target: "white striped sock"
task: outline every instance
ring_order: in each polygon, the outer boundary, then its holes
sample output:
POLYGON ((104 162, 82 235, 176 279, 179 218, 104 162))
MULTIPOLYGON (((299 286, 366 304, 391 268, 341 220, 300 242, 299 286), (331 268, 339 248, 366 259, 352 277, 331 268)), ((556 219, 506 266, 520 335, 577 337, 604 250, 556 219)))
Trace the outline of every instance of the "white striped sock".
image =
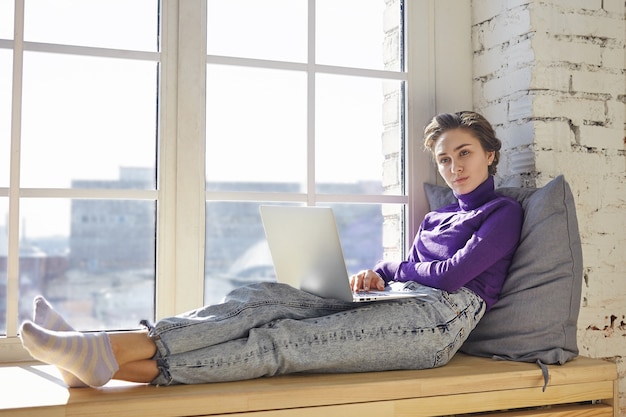
POLYGON ((34 358, 56 366, 71 373, 90 386, 98 387, 107 383, 119 368, 111 347, 109 336, 105 332, 93 333, 84 333, 72 331, 59 332, 45 329, 32 322, 26 321, 21 325, 20 336, 24 346, 34 358))
MULTIPOLYGON (((34 309, 33 320, 35 324, 37 324, 45 329, 57 331, 75 331, 54 308, 50 304, 43 296, 37 296, 34 300, 34 309)), ((69 387, 84 387, 89 386, 74 375, 62 369, 59 369, 62 378, 69 387)))

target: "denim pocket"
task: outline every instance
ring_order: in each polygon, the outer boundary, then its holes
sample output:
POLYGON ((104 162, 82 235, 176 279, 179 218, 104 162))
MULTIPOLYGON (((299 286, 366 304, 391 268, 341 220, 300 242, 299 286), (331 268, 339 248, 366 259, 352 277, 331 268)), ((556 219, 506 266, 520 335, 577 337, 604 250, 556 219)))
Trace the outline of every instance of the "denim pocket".
POLYGON ((448 292, 442 290, 441 293, 441 299, 444 304, 446 304, 457 316, 459 313, 459 308, 457 304, 453 300, 451 296, 448 292))
POLYGON ((447 364, 450 360, 456 353, 459 349, 463 343, 466 337, 466 331, 464 327, 461 328, 456 334, 450 343, 436 353, 433 367, 439 367, 447 364))

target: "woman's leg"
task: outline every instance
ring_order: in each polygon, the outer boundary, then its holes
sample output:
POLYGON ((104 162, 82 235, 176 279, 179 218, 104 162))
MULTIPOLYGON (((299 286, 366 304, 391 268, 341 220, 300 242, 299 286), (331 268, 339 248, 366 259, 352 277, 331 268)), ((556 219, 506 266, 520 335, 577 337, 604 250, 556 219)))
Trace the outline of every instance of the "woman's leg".
POLYGON ((484 313, 485 303, 469 290, 462 289, 452 295, 441 291, 437 300, 409 299, 358 305, 317 300, 295 293, 289 298, 290 290, 283 291, 284 303, 274 298, 269 304, 272 308, 249 302, 265 319, 270 318, 272 309, 282 310, 281 314, 269 320, 256 320, 256 316, 245 313, 245 308, 221 318, 209 315, 205 324, 198 324, 195 315, 188 323, 166 329, 156 326, 157 361, 161 372, 153 384, 198 383, 239 380, 297 372, 360 372, 399 369, 421 369, 444 365, 456 352, 484 313), (204 343, 204 347, 197 347, 193 342, 194 350, 169 349, 170 345, 180 348, 179 341, 195 339, 205 326, 214 327, 217 334, 216 343, 204 343), (234 331, 248 319, 255 323, 241 334, 234 331), (228 330, 224 331, 238 337, 224 338, 218 323, 228 330), (307 313, 320 309, 326 314, 311 315, 307 313))
POLYGON ((101 386, 113 377, 121 379, 158 384, 197 383, 246 379, 295 372, 356 372, 395 369, 413 369, 440 366, 446 363, 463 343, 484 312, 484 302, 469 290, 462 289, 452 295, 442 292, 437 300, 410 299, 362 305, 322 299, 284 285, 267 283, 245 287, 233 291, 224 303, 159 321, 147 336, 146 332, 110 334, 48 331, 30 322, 25 322, 20 333, 24 344, 34 357, 68 371, 91 386, 101 386))
POLYGON ((159 373, 156 361, 152 359, 156 352, 156 346, 154 342, 148 335, 148 331, 132 332, 109 333, 110 340, 112 349, 119 368, 111 378, 118 379, 127 381, 148 383, 155 379, 159 373))
MULTIPOLYGON (((278 318, 286 317, 301 318, 327 314, 347 308, 349 304, 333 300, 323 300, 287 286, 276 284, 260 284, 242 288, 232 292, 224 304, 206 307, 179 316, 161 320, 148 336, 147 331, 111 333, 83 333, 61 328, 47 329, 32 322, 25 322, 19 331, 23 344, 33 357, 56 366, 66 374, 72 375, 89 386, 102 386, 112 378, 138 382, 150 382, 156 378, 159 372, 157 361, 152 359, 157 351, 155 341, 160 341, 162 332, 168 333, 170 342, 169 347, 174 347, 178 352, 192 350, 234 339, 246 334, 252 328, 278 318)), ((66 322, 55 312, 54 321, 66 322)))
POLYGON ((115 333, 84 333, 73 331, 55 331, 43 328, 31 322, 25 322, 22 326, 20 333, 24 346, 28 349, 32 356, 42 361, 56 366, 65 373, 84 383, 69 386, 101 386, 105 384, 111 379, 122 379, 128 381, 150 383, 159 373, 155 360, 150 360, 156 352, 156 346, 146 331, 115 333))
POLYGON ((151 382, 156 379, 160 371, 156 360, 152 360, 157 350, 154 340, 160 341, 163 333, 167 333, 168 351, 186 352, 237 339, 249 333, 252 328, 268 323, 276 319, 316 317, 347 309, 354 304, 333 300, 325 300, 284 285, 276 284, 260 284, 239 288, 230 293, 223 304, 204 307, 179 316, 167 318, 159 321, 149 337, 147 332, 131 332, 109 333, 112 348, 120 369, 113 375, 115 379, 137 382, 151 382))
MULTIPOLYGON (((150 382, 158 375, 158 369, 154 360, 150 360, 156 352, 156 346, 146 331, 139 332, 124 332, 108 334, 114 356, 119 368, 112 378, 138 382, 150 382)), ((33 322, 44 329, 59 332, 71 332, 75 331, 55 309, 41 295, 34 298, 33 322)), ((61 367, 59 369, 64 382, 71 387, 84 387, 88 385, 73 374, 61 367)), ((58 356, 56 360, 63 360, 62 356, 58 356)), ((31 349, 38 350, 31 345, 31 349)))
POLYGON ((139 361, 130 362, 120 366, 120 369, 113 375, 112 379, 141 383, 151 383, 159 374, 159 369, 155 360, 141 360, 139 361))

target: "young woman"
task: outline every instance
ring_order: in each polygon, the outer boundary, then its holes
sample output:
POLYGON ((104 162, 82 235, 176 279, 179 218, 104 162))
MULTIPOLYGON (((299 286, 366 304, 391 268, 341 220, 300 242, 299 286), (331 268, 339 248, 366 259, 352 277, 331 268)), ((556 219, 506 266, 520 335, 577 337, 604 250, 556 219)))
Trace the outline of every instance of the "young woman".
POLYGON ((519 239, 523 216, 521 207, 515 200, 494 193, 494 180, 501 144, 487 120, 473 111, 437 115, 425 129, 425 147, 431 151, 439 171, 458 199, 457 203, 428 214, 423 221, 407 259, 401 262, 383 261, 370 270, 360 272, 349 279, 354 290, 382 289, 390 281, 411 281, 436 289, 434 300, 406 299, 356 305, 336 300, 323 299, 285 285, 274 283, 256 284, 239 288, 230 293, 223 303, 205 307, 177 316, 162 319, 145 331, 117 333, 77 333, 41 296, 35 299, 34 322, 24 322, 20 330, 21 342, 34 358, 57 366, 69 386, 103 386, 110 378, 164 385, 240 380, 298 372, 355 372, 431 368, 445 365, 457 351, 486 311, 496 302, 519 239))

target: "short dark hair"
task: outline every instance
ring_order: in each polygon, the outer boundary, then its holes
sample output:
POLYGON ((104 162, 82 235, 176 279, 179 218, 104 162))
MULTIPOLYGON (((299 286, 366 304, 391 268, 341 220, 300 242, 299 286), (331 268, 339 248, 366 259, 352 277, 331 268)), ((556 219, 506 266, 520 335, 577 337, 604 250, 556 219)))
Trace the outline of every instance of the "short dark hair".
POLYGON ((497 171, 497 167, 500 157, 500 151, 502 143, 496 136, 493 128, 489 122, 481 115, 472 111, 461 111, 454 113, 443 113, 436 115, 426 127, 424 131, 424 147, 434 155, 434 148, 437 141, 444 132, 454 129, 465 129, 478 139, 483 149, 487 152, 494 152, 494 158, 492 163, 488 168, 490 175, 494 175, 497 171))

